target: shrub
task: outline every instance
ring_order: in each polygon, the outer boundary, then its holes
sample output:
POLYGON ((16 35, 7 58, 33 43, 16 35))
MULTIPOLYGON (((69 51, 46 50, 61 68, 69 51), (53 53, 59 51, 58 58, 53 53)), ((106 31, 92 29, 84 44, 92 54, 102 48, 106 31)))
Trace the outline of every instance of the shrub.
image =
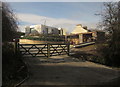
POLYGON ((101 56, 100 57, 102 58, 98 58, 99 62, 101 62, 106 65, 111 66, 120 66, 120 50, 115 48, 115 49, 110 47, 109 44, 105 43, 101 44, 98 44, 97 47, 97 51, 101 56))
POLYGON ((7 87, 12 84, 12 85, 16 83, 14 82, 16 82, 24 78, 25 78, 26 74, 27 75, 26 71, 27 69, 21 58, 21 55, 19 54, 16 55, 18 56, 15 55, 14 48, 13 44, 8 43, 4 43, 2 46, 2 83, 4 87, 7 87), (26 70, 25 68, 23 72, 22 70, 22 74, 21 72, 17 72, 21 66, 25 66, 26 70))

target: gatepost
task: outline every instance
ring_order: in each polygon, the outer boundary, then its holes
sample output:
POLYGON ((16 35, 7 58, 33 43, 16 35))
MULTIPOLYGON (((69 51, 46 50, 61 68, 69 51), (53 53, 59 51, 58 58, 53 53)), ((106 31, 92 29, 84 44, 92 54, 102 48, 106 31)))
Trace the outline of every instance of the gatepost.
POLYGON ((17 38, 15 39, 14 40, 15 44, 14 42, 15 46, 15 55, 17 55, 19 47, 18 49, 18 47, 19 39, 17 38))
POLYGON ((47 58, 51 57, 50 56, 50 45, 51 44, 47 43, 47 58))
POLYGON ((67 51, 68 57, 70 54, 69 55, 70 50, 70 43, 68 41, 67 46, 67 51))

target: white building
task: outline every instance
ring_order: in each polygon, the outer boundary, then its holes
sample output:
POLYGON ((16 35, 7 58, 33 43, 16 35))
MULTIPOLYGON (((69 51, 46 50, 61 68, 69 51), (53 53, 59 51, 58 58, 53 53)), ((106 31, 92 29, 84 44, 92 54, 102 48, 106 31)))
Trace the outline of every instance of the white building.
POLYGON ((62 28, 58 28, 59 32, 59 35, 66 35, 66 29, 62 28))
POLYGON ((40 24, 42 25, 35 25, 27 26, 25 27, 25 31, 26 35, 33 34, 46 34, 44 35, 51 34, 64 35, 65 35, 66 31, 65 30, 61 28, 60 29, 53 27, 44 25, 40 24))

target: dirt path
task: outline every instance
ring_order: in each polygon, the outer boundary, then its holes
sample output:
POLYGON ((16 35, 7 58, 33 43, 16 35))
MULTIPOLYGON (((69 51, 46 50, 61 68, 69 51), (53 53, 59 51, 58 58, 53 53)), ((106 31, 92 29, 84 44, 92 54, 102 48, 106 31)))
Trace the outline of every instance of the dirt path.
POLYGON ((55 56, 48 59, 42 58, 25 58, 25 61, 28 63, 29 67, 28 65, 30 72, 30 78, 21 85, 98 85, 102 83, 103 82, 107 82, 119 76, 119 71, 105 66, 103 65, 96 64, 91 62, 79 60, 74 58, 72 58, 68 56, 64 55, 65 56, 55 56))

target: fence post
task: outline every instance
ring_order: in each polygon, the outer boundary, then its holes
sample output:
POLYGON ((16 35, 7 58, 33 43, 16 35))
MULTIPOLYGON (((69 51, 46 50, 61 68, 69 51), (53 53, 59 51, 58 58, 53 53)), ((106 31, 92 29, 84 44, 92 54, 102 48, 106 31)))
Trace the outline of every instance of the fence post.
POLYGON ((70 48, 70 45, 71 44, 67 43, 67 53, 69 57, 70 48))
POLYGON ((47 43, 47 58, 51 57, 50 56, 50 45, 51 44, 47 43))

